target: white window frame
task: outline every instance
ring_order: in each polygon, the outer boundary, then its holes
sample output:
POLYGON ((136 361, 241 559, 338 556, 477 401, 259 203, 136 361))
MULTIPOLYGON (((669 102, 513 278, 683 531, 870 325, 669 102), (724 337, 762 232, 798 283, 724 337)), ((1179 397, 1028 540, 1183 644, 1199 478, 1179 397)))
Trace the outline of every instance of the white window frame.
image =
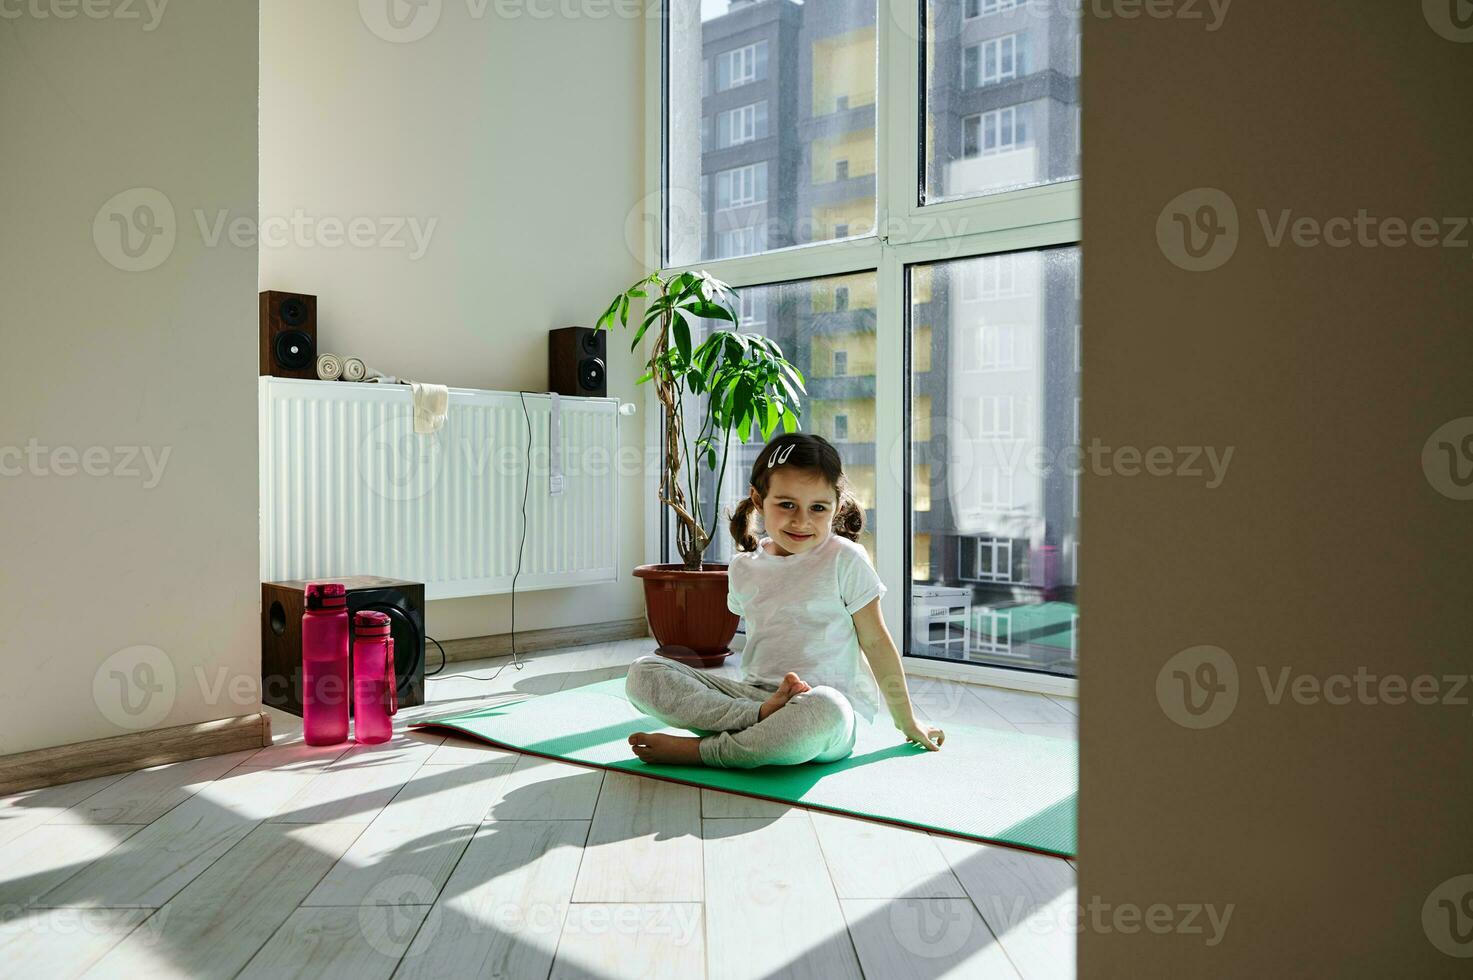
POLYGON ((756 75, 757 57, 757 45, 763 41, 732 49, 722 53, 717 57, 727 62, 729 82, 724 88, 719 88, 720 91, 728 91, 759 80, 756 75), (736 69, 739 64, 742 69, 740 75, 736 69))
POLYGON ((725 210, 755 205, 766 201, 766 181, 764 176, 762 194, 759 198, 758 185, 758 169, 766 170, 767 161, 759 162, 717 172, 717 202, 722 201, 724 185, 727 202, 724 206, 718 203, 716 210, 725 210))
POLYGON ((962 159, 974 159, 1009 152, 1031 145, 1031 130, 1033 123, 1029 113, 1018 111, 1026 108, 1026 104, 1004 106, 999 108, 969 115, 962 118, 963 132, 975 119, 977 127, 976 154, 965 154, 966 141, 964 137, 962 159), (995 144, 989 148, 984 144, 989 120, 992 121, 997 137, 995 144), (1019 138, 1019 116, 1023 117, 1024 136, 1019 138), (1009 141, 1003 143, 1002 134, 1006 126, 1009 141))
POLYGON ((963 22, 975 20, 1004 11, 1014 9, 1018 6, 1019 0, 976 0, 978 8, 978 13, 970 15, 966 13, 966 5, 964 2, 963 13, 963 22))
POLYGON ((981 88, 1017 78, 1019 74, 1019 53, 1020 47, 1018 34, 1009 34, 983 40, 967 47, 975 52, 975 77, 966 77, 967 58, 965 52, 962 59, 963 75, 962 84, 964 88, 981 88), (994 71, 988 73, 987 63, 989 53, 993 54, 994 71), (1008 67, 1003 69, 1005 54, 1008 67))
POLYGON ((756 141, 765 137, 757 131, 757 108, 762 103, 754 102, 720 112, 716 118, 717 141, 720 148, 728 148, 756 141), (720 139, 723 120, 731 120, 725 128, 729 139, 723 144, 720 139), (736 134, 740 127, 740 136, 736 134))
MULTIPOLYGON (((980 196, 954 198, 922 205, 918 199, 917 148, 924 136, 925 120, 915 109, 921 104, 919 4, 885 5, 877 17, 876 220, 873 227, 886 233, 810 244, 729 259, 695 261, 683 266, 662 265, 666 197, 693 198, 697 187, 664 186, 665 31, 694 29, 690 21, 699 17, 699 4, 674 4, 645 19, 645 208, 638 226, 643 271, 704 270, 736 287, 874 272, 876 285, 875 443, 882 448, 902 443, 907 312, 903 300, 909 266, 970 257, 1078 244, 1081 239, 1080 178, 980 196)), ((877 571, 889 588, 880 605, 893 634, 901 635, 909 578, 905 561, 904 467, 875 467, 875 538, 877 571)), ((1076 679, 974 664, 955 664, 905 657, 907 673, 1077 697, 1076 679)), ((661 562, 661 513, 657 500, 658 467, 646 467, 644 562, 661 562)), ((651 386, 644 386, 645 445, 660 445, 660 407, 651 386)), ((698 243, 674 243, 677 251, 699 254, 698 243)))
POLYGON ((980 438, 991 439, 1016 439, 1016 408, 1014 396, 1007 394, 983 394, 976 397, 978 406, 976 435, 980 438))
POLYGON ((977 537, 972 580, 984 582, 1008 584, 1014 582, 1011 575, 1013 543, 1011 538, 977 537), (981 560, 984 549, 991 555, 992 572, 984 572, 981 560), (1002 573, 997 572, 1001 567, 1002 573))
POLYGON ((980 372, 994 372, 1014 370, 1018 369, 1017 345, 1020 332, 1014 323, 987 323, 983 322, 973 328, 971 369, 980 372))

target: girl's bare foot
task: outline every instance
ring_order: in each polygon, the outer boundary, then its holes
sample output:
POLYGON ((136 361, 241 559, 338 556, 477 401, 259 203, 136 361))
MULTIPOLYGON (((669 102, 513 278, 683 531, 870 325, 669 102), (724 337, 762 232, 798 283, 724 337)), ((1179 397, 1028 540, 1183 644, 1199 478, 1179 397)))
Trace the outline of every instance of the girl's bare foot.
POLYGON ((759 708, 759 721, 763 719, 786 704, 793 697, 810 689, 810 685, 805 682, 794 672, 787 672, 777 690, 759 708))
POLYGON ((700 738, 668 735, 669 734, 637 732, 629 736, 628 741, 636 755, 644 762, 683 765, 699 765, 703 764, 699 751, 700 738))

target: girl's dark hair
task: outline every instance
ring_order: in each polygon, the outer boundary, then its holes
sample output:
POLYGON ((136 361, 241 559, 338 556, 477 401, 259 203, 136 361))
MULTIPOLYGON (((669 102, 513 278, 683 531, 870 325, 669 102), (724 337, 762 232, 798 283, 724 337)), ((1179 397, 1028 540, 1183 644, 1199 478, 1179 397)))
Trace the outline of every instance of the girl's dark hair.
MULTIPOLYGON (((836 490, 837 502, 832 523, 833 533, 856 541, 865 526, 863 512, 844 474, 840 455, 828 441, 817 435, 796 432, 777 435, 758 454, 750 475, 749 484, 763 500, 767 497, 772 473, 782 469, 792 469, 819 473, 836 490)), ((751 530, 752 516, 758 510, 749 493, 736 507, 730 519, 730 532, 739 551, 755 551, 758 543, 751 530)))

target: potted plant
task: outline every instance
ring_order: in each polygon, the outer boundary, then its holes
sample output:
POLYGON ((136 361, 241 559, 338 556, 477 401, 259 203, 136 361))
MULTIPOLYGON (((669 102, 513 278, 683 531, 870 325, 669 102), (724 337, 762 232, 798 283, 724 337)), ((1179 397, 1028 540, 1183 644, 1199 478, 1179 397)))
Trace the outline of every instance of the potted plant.
POLYGON ((699 666, 718 666, 730 653, 729 645, 739 620, 726 606, 726 564, 703 562, 702 556, 718 531, 719 501, 710 501, 708 521, 701 498, 697 467, 716 473, 718 487, 724 478, 732 437, 770 439, 779 424, 789 433, 797 428, 805 389, 801 372, 786 359, 778 343, 757 333, 740 333, 732 289, 703 271, 647 276, 616 296, 598 320, 595 329, 628 328, 631 303, 643 299, 646 309, 630 343, 632 352, 653 326, 656 331, 645 371, 636 384, 653 383, 662 408, 664 452, 658 499, 677 519, 676 547, 682 563, 641 565, 633 573, 644 581, 648 621, 665 655, 699 666), (706 395, 706 407, 692 443, 685 416, 685 395, 706 395), (733 328, 715 330, 696 347, 692 341, 693 319, 728 320, 733 328))

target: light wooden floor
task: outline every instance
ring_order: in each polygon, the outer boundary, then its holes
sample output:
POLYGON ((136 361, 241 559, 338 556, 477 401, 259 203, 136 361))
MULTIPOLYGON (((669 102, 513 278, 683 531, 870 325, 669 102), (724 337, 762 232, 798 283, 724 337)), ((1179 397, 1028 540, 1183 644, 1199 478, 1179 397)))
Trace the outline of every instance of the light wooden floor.
MULTIPOLYGON (((438 737, 402 734, 379 746, 315 749, 300 743, 300 720, 273 712, 277 743, 269 748, 59 786, 0 799, 0 976, 334 977, 676 978, 1061 978, 1074 976, 1075 869, 1063 860, 604 770, 589 769, 438 737)), ((538 653, 516 670, 507 659, 454 665, 428 682, 429 705, 401 711, 395 729, 454 704, 549 693, 617 676, 653 643, 646 639, 538 653)), ((913 701, 928 720, 1074 738, 1074 701, 912 678, 913 701)))

